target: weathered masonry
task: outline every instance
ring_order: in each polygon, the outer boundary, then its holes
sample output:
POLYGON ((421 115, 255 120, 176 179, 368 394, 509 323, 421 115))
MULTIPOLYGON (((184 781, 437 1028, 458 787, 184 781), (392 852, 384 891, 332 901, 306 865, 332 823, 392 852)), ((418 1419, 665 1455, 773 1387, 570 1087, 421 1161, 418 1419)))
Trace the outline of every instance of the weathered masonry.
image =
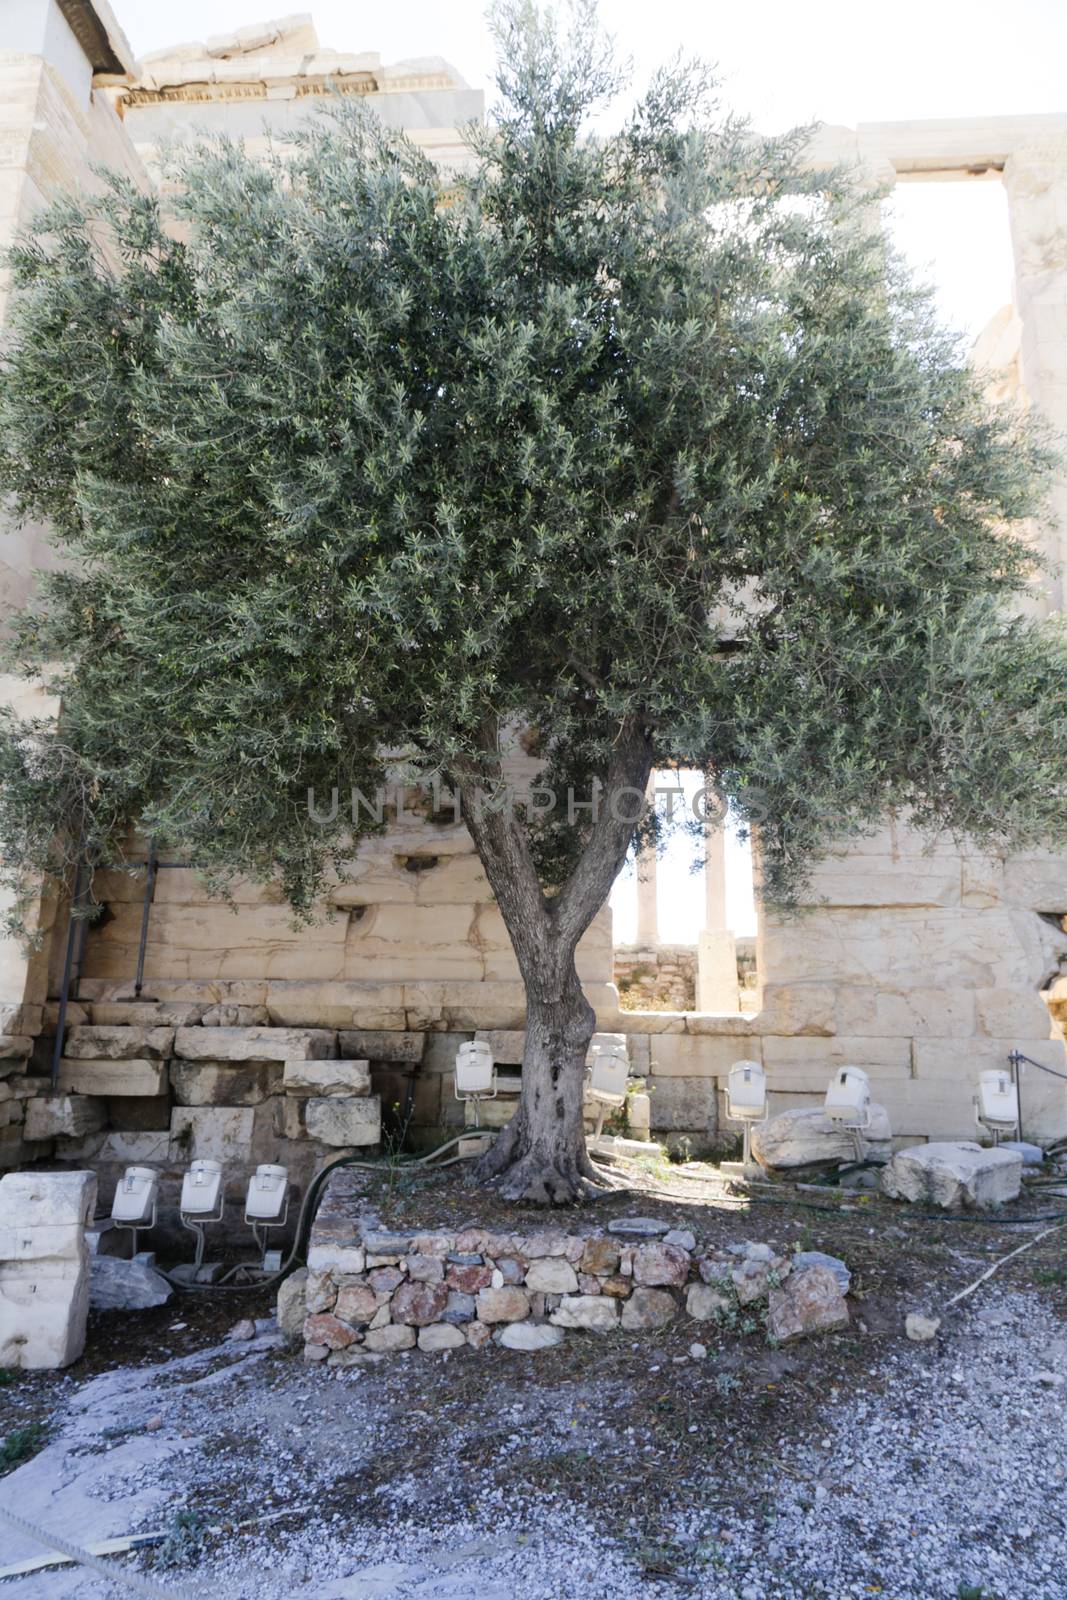
MULTIPOLYGON (((42 896, 40 949, 31 955, 9 943, 0 953, 0 1166, 47 1158, 99 1166, 104 1183, 127 1160, 176 1165, 195 1155, 224 1155, 235 1174, 256 1160, 286 1159, 300 1176, 326 1151, 377 1140, 380 1109, 425 1131, 460 1119, 451 1076, 457 1045, 484 1033, 517 1087, 524 991, 502 922, 464 827, 408 813, 365 846, 317 925, 295 934, 279 894, 250 885, 238 890, 238 914, 207 896, 193 870, 174 864, 159 867, 145 922, 145 878, 117 876, 103 886, 109 913, 80 950, 69 947, 63 901, 42 896), (54 1093, 50 1059, 68 947, 73 957, 67 1040, 54 1093), (144 926, 143 984, 135 986, 144 926)), ((1057 1071, 1067 1070, 1062 1037, 1049 1015, 1067 948, 1067 859, 1043 855, 990 861, 943 842, 930 850, 895 820, 819 869, 814 907, 798 922, 763 915, 757 942, 758 989, 738 1003, 735 950, 720 894, 721 842, 709 837, 709 914, 693 1011, 620 1009, 608 910, 584 939, 578 964, 602 1029, 627 1033, 633 1070, 648 1086, 633 1108, 658 1133, 708 1142, 719 1127, 723 1078, 738 1056, 763 1060, 775 1108, 814 1102, 837 1064, 864 1066, 899 1138, 971 1135, 977 1074, 1016 1048, 1057 1071)), ((103 0, 19 0, 0 16, 0 238, 6 241, 57 187, 92 184, 91 163, 103 161, 150 185, 157 143, 204 126, 260 140, 303 119, 331 86, 362 97, 393 126, 402 127, 447 169, 464 162, 463 123, 482 114, 482 96, 437 58, 384 67, 378 57, 322 50, 308 18, 291 18, 136 62, 103 0)), ((858 159, 878 181, 1003 181, 1015 253, 1015 303, 996 318, 978 353, 998 394, 1025 398, 1067 434, 1067 115, 820 129, 812 160, 858 159)), ((7 530, 0 541, 0 609, 10 610, 30 593, 32 570, 50 561, 46 528, 7 530)), ((1046 1139, 1067 1131, 1067 1083, 1031 1068, 1023 1081, 1024 1133, 1046 1139)), ((1058 526, 1034 532, 1056 559, 1067 555, 1067 484, 1057 488, 1058 526)), ((1060 579, 1036 605, 1062 609, 1060 579)), ((4 691, 28 703, 34 692, 21 682, 4 691)))

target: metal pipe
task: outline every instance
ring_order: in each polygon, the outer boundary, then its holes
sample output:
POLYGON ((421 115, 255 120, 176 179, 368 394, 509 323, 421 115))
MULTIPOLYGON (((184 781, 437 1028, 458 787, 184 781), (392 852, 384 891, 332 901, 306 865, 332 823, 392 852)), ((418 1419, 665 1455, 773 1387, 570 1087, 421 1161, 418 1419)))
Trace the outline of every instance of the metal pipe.
POLYGON ((75 950, 79 935, 76 914, 81 902, 85 864, 80 860, 77 864, 68 920, 68 933, 60 995, 57 1028, 52 1061, 51 1084, 53 1089, 57 1086, 65 1038, 66 1020, 75 950))
POLYGON ((158 868, 158 861, 156 845, 154 841, 150 843, 143 901, 137 964, 134 988, 134 999, 139 999, 142 992, 150 910, 153 902, 158 868))

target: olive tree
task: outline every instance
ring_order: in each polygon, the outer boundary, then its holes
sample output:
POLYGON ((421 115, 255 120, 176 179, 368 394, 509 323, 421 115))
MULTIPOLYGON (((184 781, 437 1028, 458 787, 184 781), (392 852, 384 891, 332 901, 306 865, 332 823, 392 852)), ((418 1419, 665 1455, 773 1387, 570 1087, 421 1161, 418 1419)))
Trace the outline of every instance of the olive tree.
POLYGON ((581 1126, 583 1065, 595 1019, 576 972, 575 948, 608 896, 638 827, 635 803, 655 766, 699 767, 743 822, 759 806, 762 894, 789 905, 820 852, 900 806, 920 825, 1011 844, 1064 838, 1065 658, 1061 633, 1015 603, 1036 575, 1024 524, 1040 513, 1051 459, 1032 425, 987 405, 958 348, 872 227, 872 199, 854 173, 805 169, 803 132, 767 139, 719 109, 704 69, 678 64, 660 73, 611 135, 589 130, 624 83, 585 3, 566 26, 515 0, 495 13, 500 96, 488 124, 469 129, 470 169, 445 178, 413 146, 343 99, 260 161, 230 141, 202 142, 173 156, 163 192, 144 193, 122 177, 56 204, 12 253, 13 329, 0 380, 0 481, 18 515, 47 519, 66 562, 16 625, 11 652, 20 671, 43 674, 63 700, 58 725, 6 723, 0 825, 15 876, 121 861, 132 829, 185 851, 222 887, 231 872, 279 878, 298 913, 310 914, 376 820, 322 808, 328 792, 372 794, 395 763, 454 790, 512 941, 528 997, 522 1097, 481 1170, 508 1197, 563 1203, 594 1181, 581 1126), (588 810, 500 799, 505 747, 518 734, 548 789, 600 801, 588 810))

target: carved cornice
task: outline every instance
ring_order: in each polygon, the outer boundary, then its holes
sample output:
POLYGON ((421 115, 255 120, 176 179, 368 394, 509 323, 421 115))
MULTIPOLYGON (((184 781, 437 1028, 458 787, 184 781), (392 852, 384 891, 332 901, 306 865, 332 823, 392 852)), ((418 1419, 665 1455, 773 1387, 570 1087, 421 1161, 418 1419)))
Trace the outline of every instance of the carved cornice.
POLYGON ((58 8, 71 29, 95 73, 126 75, 130 63, 122 61, 116 50, 108 29, 91 0, 57 0, 58 8))

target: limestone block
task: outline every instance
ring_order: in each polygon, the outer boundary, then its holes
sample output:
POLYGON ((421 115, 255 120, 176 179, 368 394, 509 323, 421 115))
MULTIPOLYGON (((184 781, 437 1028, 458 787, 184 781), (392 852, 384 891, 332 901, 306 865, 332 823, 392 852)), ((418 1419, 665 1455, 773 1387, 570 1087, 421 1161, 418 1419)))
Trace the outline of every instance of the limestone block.
MULTIPOLYGON (((742 1058, 760 1060, 762 1056, 761 1041, 750 1036, 690 1036, 683 1034, 656 1034, 650 1040, 650 1072, 652 1077, 711 1078, 727 1074, 735 1061, 742 1058)), ((655 1107, 653 1103, 653 1121, 655 1121, 655 1107)))
MULTIPOLYGON (((406 1030, 403 987, 400 983, 378 982, 312 982, 304 980, 276 980, 266 985, 266 1002, 270 1021, 274 1026, 384 1030, 406 1030)), ((356 1052, 364 1056, 370 1052, 356 1052)))
POLYGON ((371 905, 357 924, 350 922, 344 952, 343 977, 352 978, 416 979, 429 975, 438 978, 480 978, 486 975, 483 956, 474 936, 478 907, 469 904, 421 906, 390 903, 371 905))
POLYGON ((501 1330, 499 1341, 502 1347, 527 1352, 536 1352, 553 1347, 563 1342, 566 1336, 563 1328, 549 1325, 523 1321, 509 1324, 501 1330))
MULTIPOLYGON (((169 1127, 165 1130, 133 1132, 113 1131, 93 1136, 92 1148, 80 1148, 72 1144, 65 1147, 65 1153, 70 1159, 89 1160, 102 1164, 112 1162, 124 1165, 157 1165, 169 1162, 171 1158, 171 1137, 169 1127)), ((89 1141, 83 1141, 88 1147, 89 1141)))
POLYGON ((250 1106, 260 1103, 281 1088, 283 1067, 277 1062, 260 1062, 237 1064, 222 1062, 174 1060, 169 1068, 169 1081, 176 1103, 181 1106, 250 1106))
POLYGON ((66 1138, 77 1139, 101 1129, 106 1121, 106 1109, 100 1100, 58 1093, 39 1096, 27 1102, 24 1133, 26 1139, 32 1141, 66 1138))
POLYGON ((1018 1151, 999 1148, 984 1148, 972 1142, 930 1142, 898 1151, 881 1173, 882 1191, 892 1198, 949 1207, 985 1208, 1016 1199, 1021 1189, 1023 1161, 1018 1151))
POLYGON ((758 1015, 758 1026, 762 1033, 784 1035, 833 1035, 837 1030, 837 1014, 838 990, 827 984, 768 984, 764 986, 762 1007, 758 1015))
POLYGON ((369 1096, 371 1084, 369 1062, 365 1060, 291 1061, 284 1064, 283 1086, 288 1094, 314 1094, 320 1096, 369 1096))
POLYGON ((910 1038, 878 1037, 870 1038, 836 1035, 832 1037, 803 1036, 794 1038, 768 1037, 763 1040, 763 1061, 771 1087, 812 1092, 824 1091, 831 1076, 841 1066, 852 1065, 864 1068, 879 1085, 886 1078, 911 1076, 912 1048, 910 1038))
POLYGON ((34 1039, 28 1036, 21 1035, 1 1034, 0 1039, 0 1061, 7 1062, 23 1062, 29 1057, 33 1049, 34 1039))
POLYGON ((187 1162, 204 1158, 228 1162, 245 1162, 250 1159, 254 1129, 254 1112, 253 1108, 176 1107, 172 1113, 170 1135, 170 1160, 187 1162))
POLYGON ((90 1004, 89 1011, 93 1025, 153 1028, 158 1027, 174 1028, 194 1025, 200 1022, 206 1008, 203 1004, 190 1002, 139 1002, 97 1001, 90 1004))
POLYGON ((1031 958, 1008 911, 962 909, 946 911, 903 907, 880 910, 823 908, 787 922, 766 918, 763 939, 763 970, 768 983, 810 982, 835 985, 848 984, 879 988, 890 976, 894 989, 1035 985, 1031 958))
POLYGON ((716 1079, 707 1077, 660 1077, 653 1080, 647 1098, 649 1109, 649 1129, 654 1132, 687 1132, 705 1135, 714 1134, 717 1124, 716 1079))
POLYGON ((954 907, 960 905, 961 869, 958 856, 903 856, 899 854, 858 854, 850 848, 821 860, 812 871, 812 897, 835 907, 882 909, 886 907, 954 907))
POLYGON ((202 1027, 243 1027, 269 1025, 270 1019, 266 1005, 244 1005, 228 1002, 216 1005, 206 1010, 200 1020, 202 1027))
POLYGON ((425 1049, 420 1071, 424 1075, 437 1074, 454 1074, 455 1061, 460 1045, 471 1040, 475 1034, 469 1032, 430 1032, 425 1035, 425 1049))
POLYGON ((342 1057, 377 1061, 419 1063, 422 1059, 425 1040, 425 1034, 402 1031, 380 1030, 346 1030, 339 1033, 339 1049, 342 1057))
POLYGON ((479 1029, 475 1034, 475 1040, 488 1043, 495 1062, 499 1065, 517 1066, 522 1067, 525 1035, 523 1030, 479 1029))
POLYGON ((355 1097, 313 1097, 306 1102, 305 1123, 308 1136, 328 1145, 340 1147, 373 1145, 379 1142, 381 1131, 380 1097, 375 1095, 355 1097))
POLYGON ((481 1323, 486 1324, 518 1322, 527 1319, 530 1313, 530 1301, 525 1289, 513 1286, 505 1286, 498 1288, 484 1288, 477 1295, 477 1315, 481 1323))
POLYGON ((69 1060, 114 1061, 164 1057, 171 1054, 175 1036, 174 1027, 151 1027, 83 1025, 71 1028, 65 1042, 64 1053, 69 1060))
POLYGON ((65 1059, 61 1059, 57 1085, 61 1091, 99 1097, 158 1097, 166 1092, 168 1080, 166 1063, 162 1060, 128 1058, 101 1060, 65 1059))
POLYGON ((739 1007, 739 998, 736 942, 733 933, 723 930, 704 930, 699 934, 696 985, 696 1001, 698 1010, 705 1013, 735 1013, 739 1007))
POLYGON ((838 989, 836 1006, 837 1030, 841 1035, 874 1038, 898 1036, 959 1038, 970 1036, 975 1030, 975 1001, 973 992, 968 989, 916 987, 903 992, 892 992, 883 987, 851 986, 838 989))
MULTIPOLYGON (((786 1170, 819 1163, 849 1161, 855 1158, 855 1145, 852 1135, 833 1124, 819 1107, 785 1110, 752 1128, 752 1156, 765 1167, 777 1170, 786 1170)), ((891 1133, 889 1118, 883 1107, 871 1104, 870 1127, 862 1136, 869 1149, 887 1148, 891 1133)))
POLYGON ((82 1353, 89 1302, 89 1255, 85 1241, 85 1227, 96 1207, 96 1177, 88 1172, 12 1173, 0 1180, 0 1217, 4 1218, 4 1243, 0 1245, 0 1368, 43 1369, 67 1366, 82 1353), (11 1244, 21 1251, 21 1240, 33 1239, 37 1250, 53 1245, 61 1254, 11 1257, 6 1254, 9 1228, 11 1244))
POLYGON ((201 1061, 304 1061, 329 1059, 336 1055, 336 1035, 332 1030, 267 1027, 233 1028, 178 1028, 173 1053, 184 1060, 201 1061))
POLYGON ((983 988, 975 991, 973 997, 976 1010, 977 1031, 992 1038, 1006 1039, 1012 1036, 1038 1038, 1048 1031, 1049 1010, 1039 992, 1022 989, 1000 988, 983 988))

